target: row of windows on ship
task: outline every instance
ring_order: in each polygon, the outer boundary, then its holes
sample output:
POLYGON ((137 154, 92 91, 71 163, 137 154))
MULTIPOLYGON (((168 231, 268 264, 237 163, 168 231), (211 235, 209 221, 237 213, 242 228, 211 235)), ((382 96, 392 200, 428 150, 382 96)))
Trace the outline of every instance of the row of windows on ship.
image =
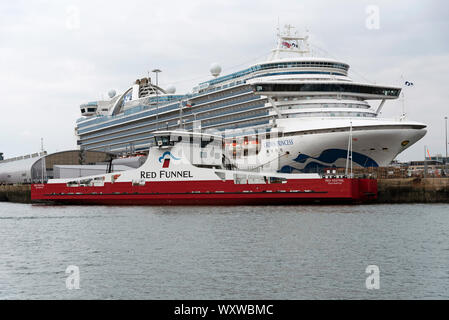
POLYGON ((256 65, 244 70, 225 76, 200 84, 199 87, 206 84, 212 85, 221 82, 241 77, 250 73, 262 70, 282 68, 306 67, 333 68, 340 69, 346 71, 350 68, 347 64, 329 62, 317 61, 299 61, 295 62, 293 61, 291 62, 272 63, 260 65, 256 65))
MULTIPOLYGON (((340 99, 360 101, 363 101, 363 99, 355 97, 345 96, 341 95, 336 97, 331 95, 324 95, 320 96, 315 96, 309 97, 311 96, 301 97, 274 97, 274 101, 293 101, 316 100, 331 99, 335 100, 336 98, 340 100, 340 99)), ((219 101, 207 104, 208 107, 213 106, 224 105, 231 104, 245 101, 246 99, 242 95, 237 97, 228 99, 224 102, 225 101, 219 101)), ((334 105, 337 107, 345 107, 345 104, 331 104, 327 104, 328 107, 333 107, 334 105)), ((205 103, 205 100, 196 102, 197 106, 199 104, 205 103)), ((358 107, 354 105, 349 106, 347 107, 358 107)), ((251 95, 252 98, 255 98, 255 96, 251 95)), ((357 105, 360 107, 364 107, 365 106, 357 105)), ((241 90, 239 93, 243 93, 241 90)), ((322 106, 326 107, 326 104, 322 106)), ((201 109, 197 110, 200 111, 201 109)))
POLYGON ((339 111, 337 112, 308 112, 285 115, 284 116, 284 117, 289 118, 293 118, 312 117, 374 117, 378 116, 374 113, 356 112, 339 111))
MULTIPOLYGON (((348 103, 337 103, 333 104, 309 104, 297 105, 279 106, 278 108, 281 110, 286 110, 319 108, 353 108, 357 109, 364 108, 366 109, 370 107, 369 105, 354 104, 348 103)), ((337 116, 370 117, 375 117, 375 114, 368 113, 346 112, 306 112, 299 115, 290 115, 286 117, 299 117, 303 116, 305 117, 324 116, 339 117, 337 116)), ((257 106, 260 102, 249 102, 251 103, 240 104, 232 107, 226 108, 226 113, 242 111, 246 108, 253 106, 257 106)), ((224 111, 220 110, 213 111, 203 112, 201 116, 194 117, 198 120, 202 118, 207 118, 211 116, 218 116, 224 111)), ((226 117, 220 117, 220 121, 230 120, 236 116, 228 116, 226 117)), ((245 115, 249 116, 253 114, 253 112, 246 112, 245 115)), ((164 117, 159 120, 164 122, 164 117)), ((239 99, 233 99, 230 101, 237 100, 239 99)), ((294 98, 290 100, 297 100, 294 98)))
POLYGON ((350 108, 365 109, 369 109, 370 107, 371 106, 362 104, 342 103, 330 103, 326 104, 316 103, 309 103, 311 104, 290 105, 286 105, 280 106, 277 108, 281 110, 299 109, 303 109, 330 108, 350 108))
MULTIPOLYGON (((358 109, 362 108, 367 109, 371 106, 368 105, 352 104, 315 104, 301 105, 297 105, 281 106, 277 108, 280 110, 285 110, 306 109, 329 108, 353 108, 358 109)), ((257 103, 251 103, 237 105, 229 108, 226 108, 226 112, 239 111, 244 111, 245 108, 259 105, 258 101, 257 103)), ((203 113, 203 117, 218 116, 224 111, 220 110, 217 110, 215 111, 209 111, 203 113)), ((363 117, 367 115, 361 115, 363 117)), ((200 117, 196 118, 200 120, 200 117)), ((333 116, 335 115, 330 115, 333 116)))

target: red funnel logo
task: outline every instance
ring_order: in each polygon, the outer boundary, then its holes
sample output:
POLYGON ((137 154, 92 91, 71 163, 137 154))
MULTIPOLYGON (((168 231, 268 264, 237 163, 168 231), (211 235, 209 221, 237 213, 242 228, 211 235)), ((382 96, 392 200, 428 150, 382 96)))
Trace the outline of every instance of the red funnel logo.
POLYGON ((158 159, 161 164, 162 162, 162 167, 164 168, 168 168, 170 163, 170 160, 171 158, 175 160, 180 160, 180 159, 175 157, 168 151, 167 151, 163 153, 161 157, 158 159))

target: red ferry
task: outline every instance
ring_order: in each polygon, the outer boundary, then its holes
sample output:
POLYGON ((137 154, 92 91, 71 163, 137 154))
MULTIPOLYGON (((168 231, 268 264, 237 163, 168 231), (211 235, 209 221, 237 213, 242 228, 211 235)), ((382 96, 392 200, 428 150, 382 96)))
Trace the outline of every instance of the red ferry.
POLYGON ((38 201, 72 204, 142 205, 269 205, 311 203, 357 203, 371 201, 377 198, 377 180, 303 173, 291 174, 244 170, 239 170, 224 156, 222 137, 181 131, 163 131, 155 133, 155 146, 150 149, 145 163, 140 168, 119 172, 113 172, 93 176, 69 179, 52 179, 43 184, 32 184, 31 200, 38 201))

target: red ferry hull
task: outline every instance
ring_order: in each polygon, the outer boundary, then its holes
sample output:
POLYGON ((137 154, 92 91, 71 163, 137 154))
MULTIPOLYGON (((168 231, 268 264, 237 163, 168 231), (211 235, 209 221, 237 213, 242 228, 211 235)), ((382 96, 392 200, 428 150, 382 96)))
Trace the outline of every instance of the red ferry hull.
POLYGON ((309 203, 360 203, 375 200, 377 196, 377 181, 373 179, 323 179, 291 179, 284 183, 250 184, 236 184, 232 181, 184 181, 168 182, 162 181, 148 182, 143 186, 136 186, 129 182, 106 183, 102 186, 90 186, 70 187, 65 184, 33 184, 31 190, 31 200, 69 204, 133 205, 271 205, 309 203))

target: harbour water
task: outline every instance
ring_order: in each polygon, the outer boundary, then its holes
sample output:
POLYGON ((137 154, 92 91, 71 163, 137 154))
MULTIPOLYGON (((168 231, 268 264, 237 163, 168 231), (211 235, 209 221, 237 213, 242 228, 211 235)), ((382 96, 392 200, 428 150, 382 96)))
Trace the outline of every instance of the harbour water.
POLYGON ((0 203, 0 299, 433 299, 449 299, 449 205, 441 204, 333 206, 211 207, 128 207, 98 206, 53 206, 5 203, 0 203), (71 265, 79 268, 80 289, 70 290, 66 286, 66 268, 71 265), (379 289, 366 289, 367 265, 379 266, 379 289))

